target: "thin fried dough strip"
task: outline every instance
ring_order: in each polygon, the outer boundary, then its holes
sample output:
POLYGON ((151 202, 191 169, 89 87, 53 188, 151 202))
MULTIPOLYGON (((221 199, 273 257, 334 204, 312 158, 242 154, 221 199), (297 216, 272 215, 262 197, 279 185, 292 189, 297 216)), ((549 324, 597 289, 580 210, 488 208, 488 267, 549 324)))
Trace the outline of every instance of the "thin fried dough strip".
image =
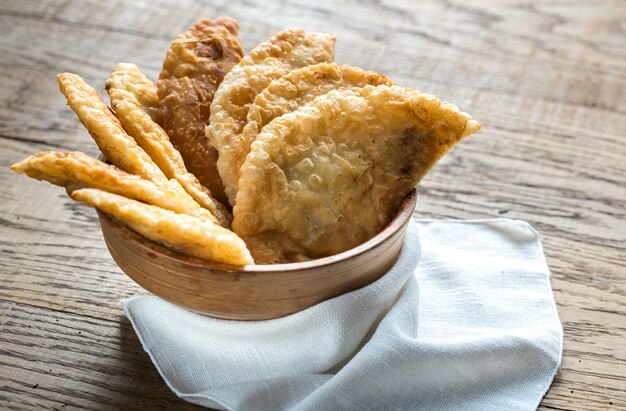
POLYGON ((159 98, 157 92, 157 86, 142 73, 136 65, 127 63, 117 63, 116 70, 122 70, 125 75, 122 86, 126 92, 133 96, 140 108, 147 114, 148 114, 155 123, 161 124, 161 118, 159 112, 159 98))
POLYGON ((142 110, 140 102, 134 90, 141 89, 140 83, 147 79, 134 64, 119 63, 114 71, 106 82, 106 87, 110 97, 112 105, 125 130, 134 138, 163 172, 167 178, 175 179, 193 199, 216 216, 222 225, 229 227, 232 220, 232 215, 223 205, 212 198, 209 190, 202 185, 194 175, 188 172, 180 154, 173 146, 164 130, 151 119, 149 115, 142 110))
POLYGON ((84 202, 99 209, 123 222, 136 232, 151 240, 183 253, 201 258, 233 265, 244 265, 253 263, 252 258, 243 241, 234 233, 222 227, 198 218, 183 214, 179 214, 154 206, 149 205, 114 194, 95 189, 82 189, 71 192, 71 197, 75 200, 84 202))
POLYGON ((169 185, 168 180, 163 173, 150 158, 137 144, 135 140, 126 133, 118 120, 104 103, 96 90, 86 84, 80 76, 70 73, 61 73, 57 77, 60 89, 66 98, 69 105, 92 136, 102 152, 109 161, 123 170, 162 185, 169 185))
POLYGON ((40 180, 44 180, 56 185, 66 187, 70 192, 82 188, 95 188, 124 196, 179 213, 193 215, 217 222, 211 213, 204 209, 189 197, 181 197, 177 191, 157 185, 138 176, 127 173, 112 165, 107 164, 80 152, 68 152, 64 153, 51 151, 36 154, 27 158, 21 162, 11 166, 12 171, 40 180))

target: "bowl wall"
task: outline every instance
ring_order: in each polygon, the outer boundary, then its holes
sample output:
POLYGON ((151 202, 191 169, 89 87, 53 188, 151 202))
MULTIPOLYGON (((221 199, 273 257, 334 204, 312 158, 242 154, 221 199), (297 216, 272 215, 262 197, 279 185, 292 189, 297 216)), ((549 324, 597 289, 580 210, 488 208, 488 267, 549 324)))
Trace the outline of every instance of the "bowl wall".
POLYGON ((406 229, 416 205, 416 193, 414 189, 403 201, 396 216, 379 234, 355 248, 333 256, 301 263, 268 265, 252 265, 237 267, 212 262, 178 253, 151 241, 129 229, 105 213, 98 211, 103 236, 113 259, 128 276, 145 289, 166 300, 195 311, 218 318, 245 320, 259 320, 277 318, 300 311, 328 299, 365 286, 381 277, 396 261, 402 246, 406 229))

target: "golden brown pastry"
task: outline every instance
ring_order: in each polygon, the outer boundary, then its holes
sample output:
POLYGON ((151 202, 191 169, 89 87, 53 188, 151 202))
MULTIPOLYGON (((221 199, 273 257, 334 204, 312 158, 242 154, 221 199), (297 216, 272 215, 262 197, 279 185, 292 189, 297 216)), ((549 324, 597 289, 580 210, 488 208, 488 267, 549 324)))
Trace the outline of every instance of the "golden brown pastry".
POLYGON ((92 136, 103 154, 112 163, 123 170, 162 185, 168 185, 168 180, 163 173, 133 138, 126 133, 120 122, 102 100, 99 94, 78 75, 70 73, 64 73, 57 76, 60 89, 66 98, 69 105, 92 136))
POLYGON ((257 95, 248 112, 246 125, 243 131, 243 140, 253 142, 262 127, 275 118, 299 108, 317 97, 335 89, 354 87, 362 87, 368 85, 393 85, 392 81, 380 74, 366 71, 360 68, 332 63, 321 63, 291 71, 284 76, 271 82, 262 92, 257 95))
POLYGON ((175 149, 166 133, 143 109, 136 92, 146 79, 135 64, 119 63, 114 71, 106 82, 106 87, 110 97, 111 104, 124 128, 146 152, 169 179, 175 179, 192 198, 216 217, 224 227, 230 227, 232 217, 229 211, 220 203, 212 198, 210 191, 202 185, 194 175, 188 172, 180 153, 175 149))
MULTIPOLYGON (((147 114, 155 123, 160 124, 159 101, 156 85, 144 75, 136 65, 129 63, 118 63, 116 66, 116 72, 120 72, 116 79, 116 89, 121 91, 127 96, 132 98, 140 109, 147 114)), ((105 84, 110 97, 109 84, 111 77, 105 84)))
POLYGON ((216 168, 217 152, 205 135, 205 127, 209 122, 210 108, 215 92, 225 76, 244 54, 238 35, 239 25, 234 19, 221 17, 213 20, 204 19, 181 34, 172 42, 165 58, 158 82, 159 112, 162 126, 181 155, 188 170, 197 177, 201 184, 208 188, 214 198, 223 204, 227 204, 222 183, 216 168))
POLYGON ((305 260, 332 255, 357 246, 378 233, 389 221, 403 198, 454 144, 480 128, 479 123, 450 104, 442 102, 436 97, 396 86, 367 86, 362 88, 334 90, 295 111, 277 118, 264 127, 254 142, 242 168, 234 214, 233 228, 246 242, 256 262, 264 264, 305 260))
POLYGON ((51 151, 49 152, 42 152, 29 157, 19 163, 12 165, 11 169, 15 172, 21 174, 67 188, 69 192, 82 188, 95 188, 117 194, 176 212, 192 215, 216 222, 215 218, 209 211, 204 209, 189 196, 181 196, 179 191, 157 185, 150 181, 124 171, 89 156, 81 152, 67 152, 63 153, 51 151))
POLYGON ((258 46, 226 75, 215 95, 211 108, 210 122, 206 132, 219 154, 217 167, 223 182, 226 194, 231 204, 234 205, 240 168, 248 152, 251 142, 242 137, 242 131, 245 125, 249 106, 255 98, 271 81, 280 77, 291 70, 322 62, 331 62, 334 57, 335 37, 327 34, 311 33, 296 29, 282 31, 268 41, 258 46))
POLYGON ((164 245, 172 249, 189 255, 234 265, 244 265, 254 263, 244 242, 232 231, 206 220, 185 214, 180 214, 121 196, 96 189, 87 188, 73 191, 70 195, 75 200, 84 202, 99 209, 121 221, 133 230, 147 238, 164 245))

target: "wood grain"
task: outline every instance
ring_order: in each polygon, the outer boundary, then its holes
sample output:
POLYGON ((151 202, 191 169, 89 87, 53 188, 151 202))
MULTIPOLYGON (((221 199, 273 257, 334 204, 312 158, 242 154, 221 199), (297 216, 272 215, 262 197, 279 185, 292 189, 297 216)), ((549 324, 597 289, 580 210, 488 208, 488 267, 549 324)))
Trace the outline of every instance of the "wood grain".
POLYGON ((13 175, 6 167, 32 153, 45 150, 80 150, 95 155, 98 150, 58 92, 55 75, 64 71, 76 72, 103 91, 103 82, 118 61, 133 61, 155 80, 170 39, 201 17, 228 15, 239 20, 246 50, 283 28, 298 27, 337 34, 337 61, 381 72, 400 84, 437 94, 459 106, 484 124, 483 131, 460 145, 423 181, 416 213, 419 217, 466 218, 502 216, 527 220, 541 232, 560 316, 565 329, 563 366, 540 408, 569 410, 626 409, 626 246, 626 41, 626 3, 622 1, 393 1, 344 2, 293 0, 284 2, 188 0, 170 3, 164 0, 112 1, 0 1, 0 176, 4 189, 0 197, 0 409, 92 409, 197 408, 176 398, 160 379, 120 311, 118 299, 146 292, 121 273, 108 254, 93 211, 70 201, 61 189, 13 175))

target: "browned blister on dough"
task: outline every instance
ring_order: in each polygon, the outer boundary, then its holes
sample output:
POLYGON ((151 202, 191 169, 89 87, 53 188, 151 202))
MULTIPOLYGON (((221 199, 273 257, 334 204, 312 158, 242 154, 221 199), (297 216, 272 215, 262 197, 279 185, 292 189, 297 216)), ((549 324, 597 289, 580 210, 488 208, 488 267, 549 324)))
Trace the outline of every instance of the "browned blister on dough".
POLYGON ((188 170, 196 176, 202 184, 210 190, 213 197, 223 204, 227 203, 222 183, 216 167, 218 153, 205 134, 205 127, 209 122, 210 108, 215 92, 225 76, 242 58, 243 50, 238 37, 239 25, 233 19, 221 17, 213 20, 204 19, 176 37, 167 51, 161 72, 157 83, 161 124, 175 146, 181 154, 188 170))
POLYGON ((232 228, 247 242, 257 263, 276 263, 318 258, 335 254, 357 246, 375 235, 389 222, 403 198, 454 144, 480 128, 480 124, 454 106, 440 101, 437 97, 395 86, 368 86, 361 88, 333 90, 295 111, 278 117, 263 128, 253 144, 242 168, 232 228))

